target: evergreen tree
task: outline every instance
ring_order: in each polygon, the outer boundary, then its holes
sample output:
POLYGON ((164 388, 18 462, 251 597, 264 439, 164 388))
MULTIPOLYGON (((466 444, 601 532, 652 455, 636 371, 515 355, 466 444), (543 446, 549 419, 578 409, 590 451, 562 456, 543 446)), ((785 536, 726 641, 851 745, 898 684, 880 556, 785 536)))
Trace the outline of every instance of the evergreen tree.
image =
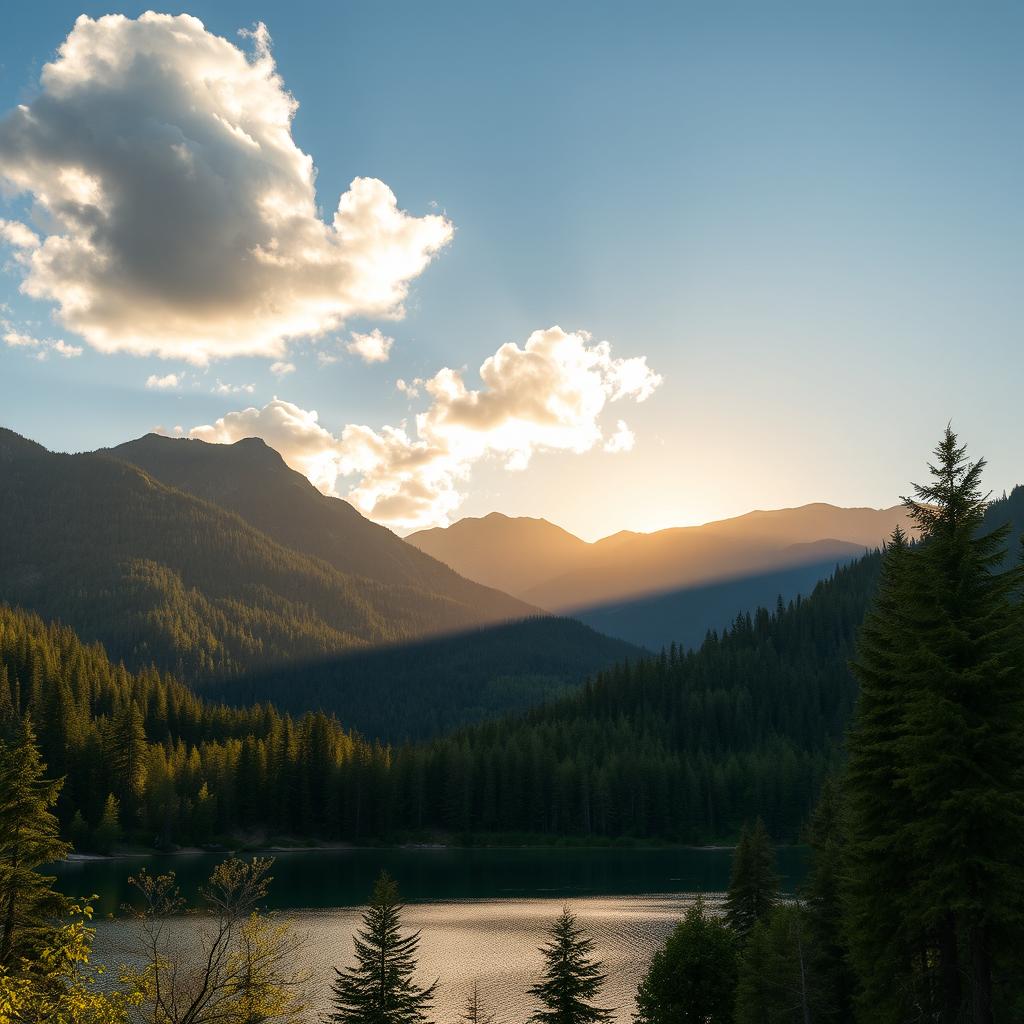
POLYGON ((596 998, 605 981, 601 963, 592 958, 594 943, 579 924, 575 915, 566 907, 548 929, 549 941, 539 949, 545 961, 544 978, 528 990, 543 1006, 529 1017, 534 1024, 595 1024, 613 1019, 613 1010, 596 1006, 592 1001, 596 998))
POLYGON ((736 990, 735 1024, 808 1024, 812 1020, 822 1019, 814 1002, 811 979, 810 962, 811 948, 806 935, 806 920, 802 906, 790 904, 776 907, 767 921, 758 921, 750 933, 741 957, 736 990))
POLYGON ((904 612, 903 590, 912 553, 905 535, 897 529, 886 549, 878 591, 861 629, 853 669, 860 683, 855 722, 848 738, 849 759, 844 778, 844 795, 849 833, 844 859, 844 878, 847 892, 843 927, 858 980, 859 1000, 864 1016, 883 1022, 904 1020, 914 1006, 933 1003, 920 975, 928 964, 927 935, 911 935, 903 903, 914 858, 900 841, 901 828, 911 815, 908 794, 899 784, 897 746, 903 725, 905 692, 901 666, 910 630, 904 612))
POLYGON ((833 1024, 851 1024, 856 981, 849 963, 849 951, 844 930, 842 897, 844 864, 844 841, 841 794, 837 781, 829 777, 825 782, 807 828, 806 840, 810 850, 809 871, 802 891, 808 940, 811 981, 816 1020, 833 1024))
POLYGON ((987 502, 980 489, 984 460, 972 463, 949 428, 936 450, 929 483, 917 486, 907 505, 921 532, 920 544, 890 556, 884 590, 864 630, 855 668, 863 690, 850 740, 849 794, 850 848, 849 928, 853 954, 863 986, 862 1010, 866 1020, 902 1020, 912 1007, 943 1020, 990 1024, 994 1020, 993 979, 995 951, 1019 948, 1024 931, 1024 875, 1019 866, 1024 840, 1024 653, 1020 604, 1014 601, 1024 581, 1024 569, 1005 569, 1007 529, 983 530, 987 502))
POLYGON ((648 970, 637 991, 637 1024, 732 1024, 737 978, 737 941, 731 930, 718 918, 707 913, 703 899, 698 897, 662 947, 654 953, 648 970))
POLYGON ((753 827, 744 826, 733 859, 730 884, 726 899, 726 921, 741 939, 745 938, 757 922, 767 920, 777 900, 778 884, 775 850, 762 820, 758 818, 753 827))
POLYGON ((461 1019, 466 1024, 495 1024, 496 1017, 494 1013, 489 1012, 480 996, 478 983, 475 979, 467 996, 461 1019))
POLYGON ((25 720, 18 743, 12 745, 0 739, 0 968, 10 968, 21 956, 31 956, 52 937, 54 918, 67 910, 67 901, 52 889, 55 878, 39 874, 36 869, 41 865, 64 859, 71 846, 60 840, 57 820, 51 810, 56 803, 62 782, 45 778, 46 768, 37 749, 31 724, 25 720))
POLYGON ((405 936, 401 934, 401 908, 396 882, 383 871, 376 881, 371 901, 354 940, 356 963, 352 969, 336 969, 336 978, 332 987, 334 1009, 325 1019, 346 1024, 415 1024, 426 1021, 437 982, 423 988, 413 981, 420 932, 405 936))
POLYGON ((148 746, 141 710, 134 701, 130 701, 115 713, 111 726, 108 750, 108 765, 114 787, 117 791, 128 822, 134 827, 143 799, 147 774, 148 746))
POLYGON ((115 846, 120 840, 122 835, 120 821, 120 803, 113 794, 108 794, 100 820, 94 832, 93 843, 99 853, 110 854, 115 846))

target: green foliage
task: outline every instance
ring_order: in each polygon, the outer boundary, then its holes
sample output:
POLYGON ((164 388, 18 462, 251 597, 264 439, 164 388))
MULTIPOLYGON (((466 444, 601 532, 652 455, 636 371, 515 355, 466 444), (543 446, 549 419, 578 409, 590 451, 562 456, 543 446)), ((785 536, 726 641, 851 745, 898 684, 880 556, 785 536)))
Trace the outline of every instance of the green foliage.
POLYGON ((122 837, 122 832, 120 818, 120 801, 111 793, 107 797, 100 820, 94 832, 93 843, 98 853, 110 854, 122 837))
POLYGON ((333 988, 333 1010, 325 1019, 343 1024, 417 1024, 426 1020, 437 982, 423 988, 414 981, 419 932, 404 936, 401 932, 401 911, 397 883, 383 871, 376 883, 371 901, 354 940, 356 964, 347 970, 337 969, 333 988))
POLYGON ((542 1005, 529 1018, 535 1024, 593 1024, 610 1020, 614 1011, 594 1004, 605 981, 602 965, 592 957, 594 943, 579 924, 575 915, 566 907, 548 929, 549 941, 539 948, 545 963, 543 979, 529 989, 530 993, 542 1005))
POLYGON ((790 904, 776 907, 767 919, 758 921, 750 932, 740 960, 736 993, 735 1024, 805 1024, 808 1020, 821 1020, 813 1004, 809 959, 811 952, 804 910, 799 906, 790 904))
POLYGON ((768 920, 777 902, 779 881, 776 870, 775 849, 762 820, 758 818, 752 827, 745 825, 734 853, 730 883, 726 898, 726 922, 741 939, 745 939, 757 923, 763 923, 768 920))
POLYGON ((334 713, 362 734, 393 743, 432 739, 462 726, 535 707, 578 688, 587 677, 618 662, 643 656, 643 650, 603 635, 571 618, 533 617, 524 620, 446 636, 366 650, 362 649, 315 661, 301 661, 206 684, 202 693, 235 705, 269 702, 280 710, 298 714, 313 707, 334 713))
POLYGON ((731 1024, 737 980, 737 940, 721 919, 708 913, 702 898, 698 897, 662 947, 653 956, 647 973, 637 989, 637 1024, 731 1024))
POLYGON ((881 589, 863 628, 855 668, 862 691, 849 741, 849 767, 845 784, 849 822, 847 930, 861 987, 861 1016, 865 1021, 900 1021, 917 1012, 987 1024, 993 1020, 994 952, 1019 948, 1024 926, 1024 876, 1019 868, 1019 852, 1024 846, 1024 654, 1020 603, 1015 601, 1024 580, 1021 568, 1006 566, 1007 528, 986 530, 986 503, 979 487, 984 461, 972 463, 949 429, 937 449, 931 482, 916 488, 917 500, 907 502, 922 531, 922 543, 912 547, 896 535, 886 557, 881 589))
POLYGON ((59 838, 58 822, 52 811, 62 783, 45 777, 46 768, 40 756, 30 722, 26 718, 15 743, 0 740, 0 967, 11 971, 22 958, 37 958, 41 948, 54 940, 52 920, 67 910, 67 901, 52 889, 54 878, 39 874, 36 868, 63 858, 71 848, 59 838))
POLYGON ((198 926, 188 929, 184 942, 173 937, 166 926, 166 919, 187 911, 172 873, 154 877, 144 869, 132 880, 144 904, 135 914, 138 924, 133 955, 139 967, 125 976, 137 993, 147 1020, 164 1024, 300 1024, 307 1019, 304 993, 309 977, 301 967, 305 942, 291 927, 260 910, 270 885, 272 860, 257 858, 248 862, 231 856, 216 867, 200 892, 200 907, 190 912, 198 917, 198 926))
POLYGON ((848 1024, 853 1018, 853 999, 856 983, 849 961, 849 950, 844 931, 843 882, 845 846, 842 798, 837 780, 829 778, 825 783, 807 829, 806 839, 810 852, 809 870, 803 890, 804 910, 809 949, 808 958, 817 1020, 834 1024, 848 1024))
POLYGON ((70 922, 53 928, 30 959, 23 959, 15 967, 0 967, 0 1021, 16 1024, 128 1024, 133 1010, 142 1002, 142 993, 137 987, 124 983, 114 987, 105 980, 103 968, 92 965, 90 961, 94 930, 86 925, 93 913, 89 905, 71 905, 67 909, 72 918, 70 922))

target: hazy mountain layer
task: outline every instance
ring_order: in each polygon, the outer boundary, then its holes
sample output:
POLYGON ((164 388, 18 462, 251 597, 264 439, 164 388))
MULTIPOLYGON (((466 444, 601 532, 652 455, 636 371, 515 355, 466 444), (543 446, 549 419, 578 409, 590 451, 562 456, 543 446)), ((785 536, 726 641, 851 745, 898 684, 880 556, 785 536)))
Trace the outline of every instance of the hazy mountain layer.
POLYGON ((669 529, 645 535, 624 531, 590 544, 543 520, 516 519, 494 514, 478 520, 465 519, 444 530, 431 530, 411 535, 407 540, 471 578, 483 580, 548 610, 563 612, 825 562, 837 562, 883 543, 897 524, 908 525, 903 507, 880 510, 865 508, 847 509, 825 504, 814 504, 792 509, 753 512, 740 517, 699 526, 669 529))

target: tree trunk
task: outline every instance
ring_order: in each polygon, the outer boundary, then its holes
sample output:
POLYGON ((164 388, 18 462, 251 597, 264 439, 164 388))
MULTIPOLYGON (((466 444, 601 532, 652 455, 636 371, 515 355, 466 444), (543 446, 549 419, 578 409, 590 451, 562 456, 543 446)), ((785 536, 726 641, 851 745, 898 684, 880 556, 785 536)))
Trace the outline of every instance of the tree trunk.
POLYGON ((940 994, 942 1024, 959 1024, 962 999, 956 921, 954 916, 950 911, 940 924, 938 933, 939 947, 940 994))
POLYGON ((973 1024, 993 1024, 991 965, 988 930, 983 923, 972 924, 970 931, 973 1024))

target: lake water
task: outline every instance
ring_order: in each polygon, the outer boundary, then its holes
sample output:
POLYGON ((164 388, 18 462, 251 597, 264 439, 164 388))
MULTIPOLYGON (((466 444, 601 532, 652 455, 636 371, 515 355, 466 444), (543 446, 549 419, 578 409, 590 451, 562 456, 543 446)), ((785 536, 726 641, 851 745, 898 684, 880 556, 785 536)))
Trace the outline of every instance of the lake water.
MULTIPOLYGON (((310 973, 311 1022, 325 1008, 335 965, 351 962, 353 933, 376 874, 384 867, 398 880, 406 905, 403 920, 407 930, 421 929, 420 981, 441 980, 431 1019, 449 1024, 457 1020, 466 995, 474 980, 501 1023, 525 1020, 533 1007, 527 991, 540 970, 544 929, 565 904, 571 906, 592 935, 608 975, 603 1000, 623 1023, 632 1019, 636 987, 654 950, 662 943, 698 893, 704 893, 715 906, 728 882, 731 851, 666 849, 406 850, 356 850, 277 853, 271 903, 308 939, 302 961, 310 973)), ((127 876, 144 864, 152 872, 175 871, 186 895, 192 894, 219 858, 206 855, 80 862, 59 865, 59 885, 69 894, 101 894, 96 906, 102 915, 114 912, 130 895, 127 876)), ((96 955, 110 966, 128 959, 132 925, 122 918, 98 922, 96 955)), ((803 851, 786 848, 778 853, 783 889, 790 892, 804 875, 803 851)), ((192 927, 183 919, 177 927, 192 927)))

